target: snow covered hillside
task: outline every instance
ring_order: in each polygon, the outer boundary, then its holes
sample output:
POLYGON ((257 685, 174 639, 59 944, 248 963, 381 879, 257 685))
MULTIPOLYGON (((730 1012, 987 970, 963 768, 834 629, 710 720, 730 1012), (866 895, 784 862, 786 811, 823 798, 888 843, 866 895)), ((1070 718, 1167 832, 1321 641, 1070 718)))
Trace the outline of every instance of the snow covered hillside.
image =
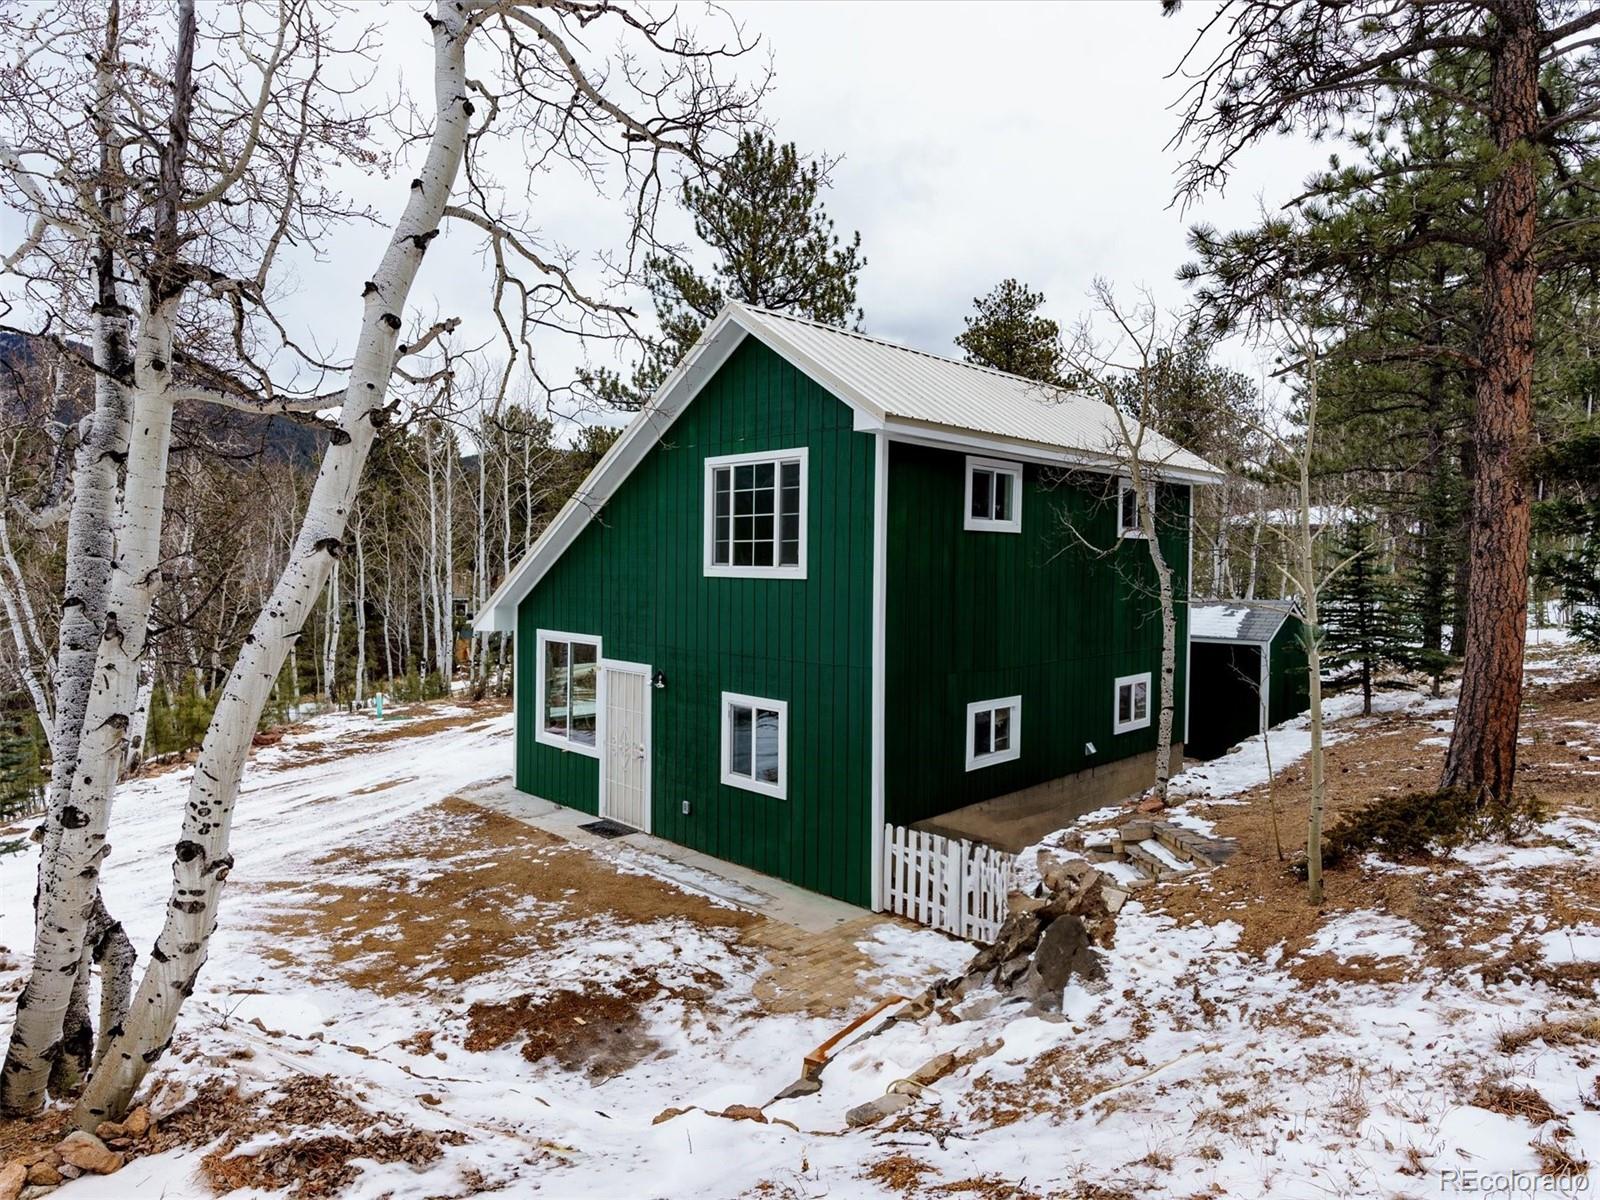
MULTIPOLYGON (((1276 857, 1260 740, 1184 776, 1176 821, 1237 842, 1231 862, 1142 888, 1119 911, 1102 987, 1069 987, 1059 1015, 971 995, 953 1020, 899 1021, 875 1036, 846 1040, 815 1094, 774 1101, 811 1049, 890 993, 910 995, 962 969, 974 948, 889 918, 865 917, 809 934, 742 907, 620 843, 573 842, 493 808, 509 768, 511 718, 502 706, 413 708, 409 720, 322 717, 254 753, 241 802, 233 873, 214 948, 173 1049, 147 1088, 157 1130, 118 1173, 68 1182, 62 1198, 240 1195, 662 1197, 1425 1195, 1475 1173, 1581 1173, 1600 1150, 1600 871, 1600 665, 1557 645, 1532 650, 1522 776, 1549 810, 1520 844, 1475 846, 1442 863, 1364 863, 1329 873, 1327 908, 1315 913, 1276 857), (914 1100, 875 1126, 851 1128, 845 1113, 897 1086, 914 1100), (946 1052, 947 1073, 929 1085, 897 1084, 946 1052)), ((1368 719, 1340 699, 1330 752, 1333 810, 1432 780, 1451 702, 1391 691, 1368 719)), ((144 778, 119 791, 105 892, 142 952, 156 932, 188 768, 144 778)), ((0 857, 0 1002, 15 998, 29 942, 33 855, 0 857)), ((1303 732, 1289 727, 1271 735, 1278 823, 1290 848, 1304 830, 1303 732)), ((26 1147, 26 1130, 0 1125, 0 1161, 26 1147)))

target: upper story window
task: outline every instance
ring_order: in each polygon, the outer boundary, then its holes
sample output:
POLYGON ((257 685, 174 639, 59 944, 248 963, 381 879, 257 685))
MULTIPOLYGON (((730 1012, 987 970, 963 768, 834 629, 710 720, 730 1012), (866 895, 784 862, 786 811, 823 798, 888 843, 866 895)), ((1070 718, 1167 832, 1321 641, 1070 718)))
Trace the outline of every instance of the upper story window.
POLYGON ((786 702, 724 692, 722 696, 722 783, 781 799, 787 795, 787 706, 786 702))
POLYGON ((601 655, 601 640, 595 637, 540 629, 538 633, 536 701, 539 722, 535 740, 560 748, 597 756, 598 666, 601 655))
MULTIPOLYGON (((1119 518, 1118 533, 1121 538, 1141 538, 1145 536, 1138 508, 1137 492, 1131 480, 1124 478, 1119 480, 1118 505, 1119 518)), ((1153 518, 1155 512, 1156 494, 1154 485, 1147 486, 1148 505, 1153 518)))
POLYGON ((972 457, 966 458, 966 485, 964 529, 974 531, 1020 532, 1023 470, 1020 463, 972 457))
POLYGON ((806 571, 806 546, 807 450, 803 449, 713 457, 706 460, 705 574, 710 575, 805 578, 806 571))
POLYGON ((1146 673, 1120 677, 1115 682, 1114 732, 1121 733, 1147 727, 1151 724, 1150 707, 1151 674, 1146 673))
POLYGON ((967 705, 966 734, 966 770, 970 770, 1016 759, 1020 756, 1020 711, 1021 699, 1020 695, 999 699, 975 702, 967 705))

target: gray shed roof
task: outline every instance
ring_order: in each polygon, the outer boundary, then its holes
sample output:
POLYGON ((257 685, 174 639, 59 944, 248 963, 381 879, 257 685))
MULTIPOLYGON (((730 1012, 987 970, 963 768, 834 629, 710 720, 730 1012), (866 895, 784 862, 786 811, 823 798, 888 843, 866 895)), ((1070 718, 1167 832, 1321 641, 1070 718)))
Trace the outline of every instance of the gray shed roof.
POLYGON ((1270 642, 1286 620, 1298 611, 1294 601, 1242 600, 1195 600, 1190 601, 1190 637, 1194 640, 1233 641, 1260 644, 1270 642))

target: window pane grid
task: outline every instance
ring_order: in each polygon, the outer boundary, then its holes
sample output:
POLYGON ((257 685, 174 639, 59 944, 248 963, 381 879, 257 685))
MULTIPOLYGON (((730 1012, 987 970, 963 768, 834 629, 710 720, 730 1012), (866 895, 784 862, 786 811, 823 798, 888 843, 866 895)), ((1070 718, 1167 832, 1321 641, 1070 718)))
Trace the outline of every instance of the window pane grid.
POLYGON ((712 565, 756 568, 799 567, 801 559, 802 481, 800 461, 776 459, 712 468, 712 565))

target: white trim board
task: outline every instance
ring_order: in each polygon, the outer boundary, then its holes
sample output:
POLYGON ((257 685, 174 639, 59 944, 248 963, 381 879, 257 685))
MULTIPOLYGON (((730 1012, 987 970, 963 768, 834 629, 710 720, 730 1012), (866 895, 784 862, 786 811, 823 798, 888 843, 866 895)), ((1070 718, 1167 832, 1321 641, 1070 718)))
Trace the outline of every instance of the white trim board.
POLYGON ((788 762, 788 702, 724 691, 720 693, 719 710, 720 742, 719 776, 721 784, 777 799, 786 799, 789 779, 788 762), (754 710, 766 710, 776 712, 778 719, 778 781, 773 784, 732 773, 730 753, 730 724, 727 713, 731 704, 752 709, 751 768, 755 770, 755 733, 754 710))
POLYGON ((702 572, 708 577, 806 579, 808 566, 809 484, 809 449, 803 447, 712 456, 704 459, 703 532, 702 572), (798 562, 794 565, 775 565, 770 566, 719 564, 714 561, 715 525, 715 474, 718 469, 750 464, 769 463, 774 464, 774 558, 779 556, 781 544, 782 491, 781 464, 797 462, 799 466, 798 562))
POLYGON ((969 455, 964 460, 963 531, 1021 533, 1025 471, 1022 462, 993 459, 969 455), (1004 477, 1009 480, 1010 516, 1003 519, 973 516, 972 510, 974 473, 983 470, 994 480, 1004 477))
MULTIPOLYGON (((602 679, 601 664, 604 658, 602 640, 599 636, 540 628, 536 631, 534 671, 535 696, 534 727, 535 742, 560 750, 599 758, 604 705, 604 697, 601 690, 602 679), (596 738, 593 746, 547 732, 544 724, 546 679, 545 662, 545 650, 547 643, 552 641, 590 645, 595 648, 596 694, 596 738)), ((570 711, 571 701, 569 693, 568 704, 570 711)), ((570 730, 570 714, 567 726, 570 730)), ((570 658, 568 670, 570 680, 570 658)))
POLYGON ((1152 691, 1152 673, 1148 671, 1134 673, 1116 678, 1114 682, 1113 695, 1113 734, 1118 735, 1150 727, 1155 706, 1152 691), (1120 695, 1125 686, 1135 687, 1142 682, 1145 686, 1145 716, 1141 719, 1135 716, 1126 722, 1120 720, 1120 695))

